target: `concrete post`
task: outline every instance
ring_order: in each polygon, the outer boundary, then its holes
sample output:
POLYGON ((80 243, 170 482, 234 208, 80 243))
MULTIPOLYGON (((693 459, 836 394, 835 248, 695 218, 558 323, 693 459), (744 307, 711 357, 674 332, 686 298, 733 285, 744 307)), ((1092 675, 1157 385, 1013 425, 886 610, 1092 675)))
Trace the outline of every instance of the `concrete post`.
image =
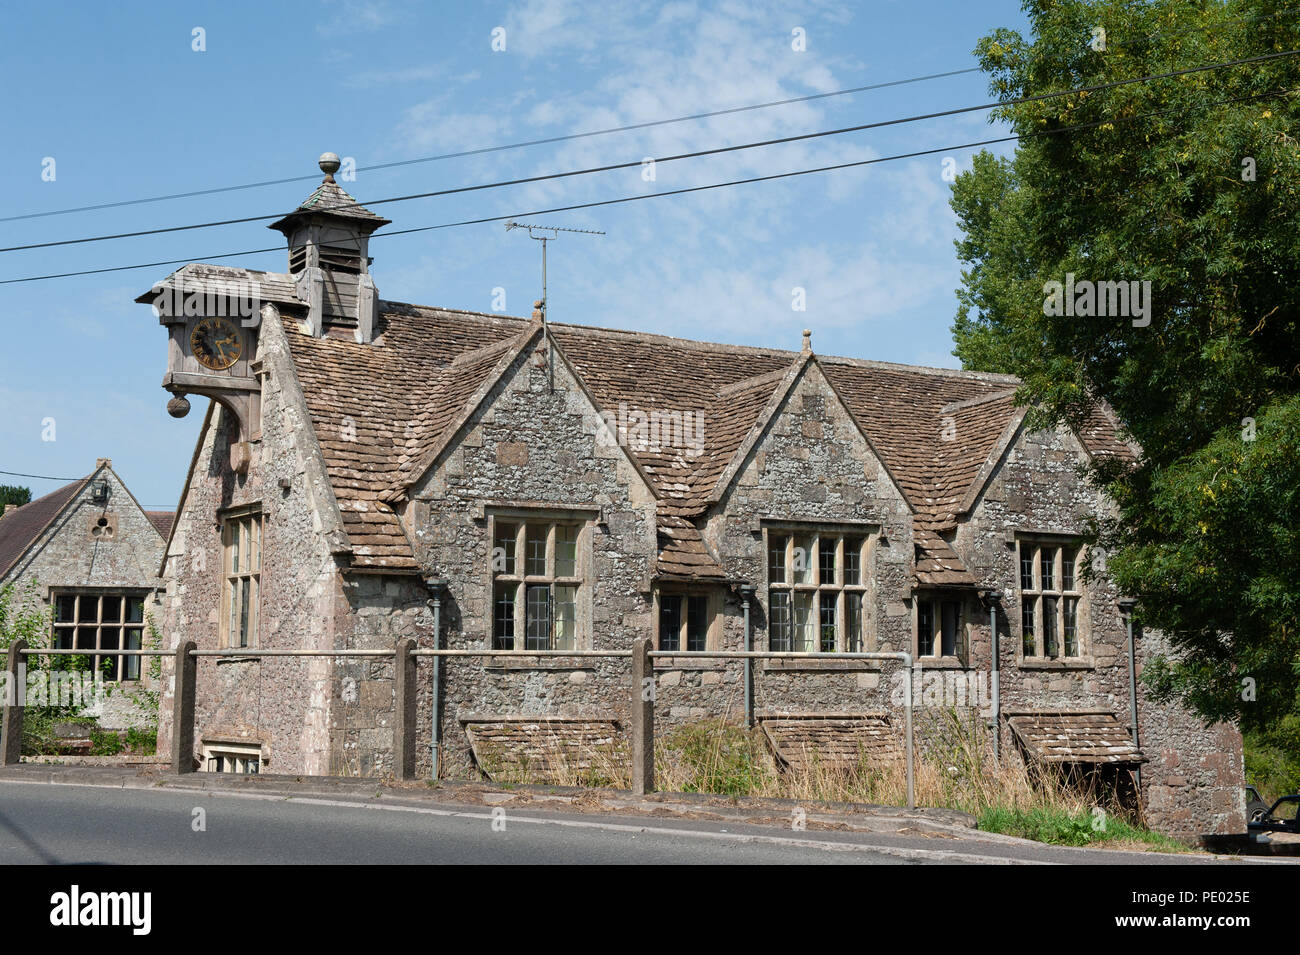
MULTIPOLYGON (((745 725, 748 730, 754 727, 753 659, 748 657, 743 661, 744 669, 743 691, 744 695, 745 725)), ((743 607, 743 618, 744 650, 748 652, 752 651, 751 604, 756 588, 752 585, 745 584, 739 588, 743 607)))
MULTIPOLYGON (((431 659, 432 671, 431 694, 431 779, 436 782, 440 776, 442 692, 442 657, 434 655, 431 659)), ((433 650, 442 650, 441 623, 442 595, 450 582, 445 578, 427 577, 424 582, 431 595, 430 604, 433 617, 433 650)))
POLYGON ((394 664, 394 681, 393 752, 394 774, 399 780, 415 779, 416 689, 416 659, 410 654, 415 646, 415 639, 407 638, 397 642, 394 664))
POLYGON ((5 698, 3 702, 3 729, 0 735, 0 764, 5 765, 17 764, 20 760, 23 728, 23 710, 25 691, 21 677, 23 672, 23 650, 27 649, 27 643, 21 639, 15 639, 9 647, 7 656, 5 698))
POLYGON ((182 642, 175 651, 174 664, 174 690, 172 740, 172 772, 179 774, 194 772, 195 702, 197 659, 191 654, 198 646, 191 640, 182 642))
MULTIPOLYGON (((1133 613, 1136 606, 1136 600, 1129 598, 1121 598, 1117 603, 1126 623, 1127 631, 1127 645, 1130 713, 1130 729, 1134 748, 1140 750, 1140 741, 1136 673, 1136 662, 1133 613)), ((1141 797, 1141 763, 1136 763, 1133 770, 1133 777, 1139 800, 1141 797)))
POLYGON ((644 795, 654 791, 654 710, 656 686, 650 649, 650 640, 643 638, 634 641, 632 653, 632 679, 630 709, 630 727, 632 739, 631 777, 631 791, 637 795, 644 795))
POLYGON ((1000 591, 994 590, 986 593, 989 611, 991 646, 991 662, 990 675, 992 715, 991 720, 994 762, 1000 763, 1000 644, 997 623, 997 607, 1002 595, 1000 591))

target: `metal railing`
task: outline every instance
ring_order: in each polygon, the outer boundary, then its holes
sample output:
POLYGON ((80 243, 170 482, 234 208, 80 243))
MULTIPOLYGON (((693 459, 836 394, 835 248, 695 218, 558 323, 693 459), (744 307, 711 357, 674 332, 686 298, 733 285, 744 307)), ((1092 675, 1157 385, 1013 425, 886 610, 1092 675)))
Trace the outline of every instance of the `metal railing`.
MULTIPOLYGON (((195 729, 194 715, 198 660, 202 658, 394 658, 394 767, 399 778, 415 778, 416 700, 416 658, 431 657, 436 665, 443 658, 504 658, 631 659, 629 730, 632 744, 632 792, 642 795, 654 791, 654 729, 657 682, 653 670, 654 659, 741 660, 746 662, 745 707, 747 725, 753 725, 752 660, 898 661, 905 667, 904 718, 907 806, 915 809, 915 755, 913 721, 913 656, 904 652, 815 652, 736 650, 673 651, 653 650, 648 639, 637 639, 632 648, 619 650, 506 650, 417 648, 414 638, 405 638, 393 650, 265 650, 238 648, 200 651, 192 640, 183 643, 173 651, 140 649, 99 650, 30 648, 23 640, 15 640, 8 651, 0 764, 12 764, 20 761, 23 701, 13 699, 22 659, 27 656, 104 656, 173 657, 175 662, 171 766, 175 773, 192 773, 195 729)), ((435 697, 433 719, 433 765, 436 778, 440 728, 438 701, 435 697)))

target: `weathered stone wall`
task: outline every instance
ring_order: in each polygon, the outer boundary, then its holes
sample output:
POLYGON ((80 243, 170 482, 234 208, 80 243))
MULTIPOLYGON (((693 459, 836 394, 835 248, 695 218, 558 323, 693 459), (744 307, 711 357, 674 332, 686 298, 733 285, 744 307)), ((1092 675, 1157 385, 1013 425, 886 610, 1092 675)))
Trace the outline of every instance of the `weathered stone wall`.
MULTIPOLYGON (((147 649, 149 642, 148 624, 160 618, 159 590, 163 584, 157 574, 163 551, 163 539, 114 471, 106 466, 99 469, 94 478, 109 483, 108 505, 95 504, 88 483, 33 543, 26 554, 0 580, 0 584, 13 583, 20 592, 33 585, 52 615, 51 595, 54 590, 123 591, 149 591, 145 601, 145 622, 142 643, 147 649), (112 529, 112 536, 92 536, 90 527, 103 517, 112 529)), ((141 680, 107 684, 108 696, 80 714, 95 717, 103 728, 123 728, 151 724, 155 717, 140 692, 158 688, 146 659, 141 662, 141 680)))
POLYGON ((1141 771, 1145 818, 1153 827, 1186 837, 1207 833, 1241 833, 1246 825, 1242 736, 1235 726, 1220 723, 1208 727, 1180 705, 1157 703, 1147 698, 1140 678, 1144 665, 1156 655, 1168 652, 1168 639, 1156 631, 1138 631, 1137 641, 1139 687, 1139 729, 1143 751, 1148 758, 1141 771))
MULTIPOLYGON (((442 613, 444 647, 487 650, 492 630, 491 517, 497 510, 590 518, 579 556, 586 568, 579 647, 624 650, 654 631, 655 500, 639 471, 598 423, 596 411, 565 365, 542 346, 520 355, 413 493, 402 515, 425 575, 448 578, 442 613)), ((321 532, 334 501, 311 478, 320 463, 291 367, 277 359, 271 335, 262 432, 247 479, 229 470, 230 422, 220 413, 205 438, 169 562, 167 634, 173 644, 184 636, 215 647, 220 590, 219 510, 260 501, 265 516, 261 647, 391 650, 405 636, 432 646, 429 595, 420 577, 340 572, 321 532)), ((865 567, 867 650, 914 650, 912 515, 901 494, 815 365, 805 368, 705 523, 704 536, 732 582, 749 581, 758 589, 750 612, 754 648, 768 648, 768 599, 764 522, 838 526, 873 540, 865 567)), ((1108 503, 1079 477, 1084 450, 1068 432, 1020 433, 952 543, 975 578, 1005 594, 999 614, 1003 708, 1103 708, 1127 722, 1125 626, 1105 573, 1085 585, 1085 653, 1079 661, 1026 661, 1021 658, 1016 532, 1080 535, 1108 503)), ((198 735, 256 740, 263 745, 268 771, 375 775, 392 771, 392 659, 202 661, 199 674, 198 735)), ((474 774, 464 723, 469 719, 511 716, 627 717, 630 673, 626 659, 537 658, 520 652, 508 659, 458 658, 443 662, 442 774, 474 774)), ((1144 699, 1141 717, 1149 763, 1142 776, 1149 820, 1184 834, 1240 826, 1241 740, 1228 728, 1203 729, 1178 707, 1157 707, 1144 699)), ((756 709, 779 712, 887 711, 901 729, 899 667, 892 663, 769 662, 753 664, 756 709)), ((743 664, 737 662, 657 660, 657 715, 661 736, 685 721, 743 714, 743 664)), ((973 597, 967 602, 967 655, 943 664, 948 685, 973 688, 964 714, 987 713, 991 645, 987 612, 973 597)), ((430 772, 432 661, 418 662, 417 773, 430 772)), ((743 648, 743 615, 739 595, 730 585, 721 588, 720 647, 743 648)), ((957 701, 921 680, 917 739, 924 750, 930 719, 957 701)), ((1148 636, 1139 651, 1145 661, 1156 643, 1148 636)), ((1016 752, 1004 724, 1003 751, 1016 752)))
MULTIPOLYGON (((1094 579, 1085 578, 1080 627, 1087 625, 1082 657, 1077 660, 1025 661, 1021 652, 1021 621, 1016 533, 1049 533, 1082 536, 1093 516, 1109 513, 1112 505, 1080 475, 1087 454, 1073 434, 1062 430, 1019 433, 956 536, 956 548, 974 577, 1005 594, 998 615, 1000 631, 1000 682, 1003 709, 1106 709, 1127 726, 1130 720, 1127 627, 1117 604, 1119 593, 1104 571, 1104 555, 1093 555, 1094 579)), ((1158 706, 1148 699, 1139 681, 1139 722, 1142 748, 1152 760, 1142 770, 1144 809, 1151 825, 1185 835, 1243 830, 1241 738, 1227 726, 1208 729, 1180 706, 1158 706)), ((988 624, 978 626, 970 665, 987 672, 992 658, 988 624)), ((1158 634, 1140 643, 1140 661, 1152 654, 1158 634)), ((1015 752, 1010 729, 1003 721, 1003 751, 1015 752)))
MULTIPOLYGON (((491 648, 491 542, 483 505, 501 501, 541 508, 589 507, 603 519, 588 524, 585 551, 578 556, 588 567, 586 593, 589 624, 585 643, 579 627, 579 649, 626 649, 652 626, 648 588, 655 556, 655 500, 626 454, 599 426, 596 410, 560 359, 548 371, 545 345, 522 353, 466 425, 455 448, 417 485, 407 518, 422 566, 450 581, 441 614, 446 649, 491 648)), ((446 774, 469 772, 472 764, 462 720, 479 715, 625 716, 627 708, 628 660, 538 658, 517 660, 449 659, 444 664, 443 757, 446 774)), ((429 661, 420 661, 420 772, 428 769, 429 661)))
MULTIPOLYGON (((910 613, 903 601, 909 590, 912 542, 911 514, 901 494, 816 365, 806 367, 774 415, 766 434, 753 446, 733 484, 710 513, 704 534, 730 578, 752 582, 757 588, 751 611, 752 646, 759 651, 769 649, 767 562, 762 528, 770 520, 840 525, 874 538, 862 577, 871 586, 863 605, 869 637, 865 649, 892 652, 910 648, 910 613)), ((755 710, 791 712, 880 711, 891 709, 890 676, 896 665, 867 661, 829 665, 818 661, 757 661, 753 664, 755 710)), ((743 714, 743 670, 741 664, 682 663, 680 680, 666 672, 660 681, 660 701, 670 720, 743 714)), ((724 649, 743 649, 743 616, 738 599, 729 599, 724 624, 724 649)))
MULTIPOLYGON (((319 455, 300 390, 287 359, 284 338, 277 322, 264 322, 260 354, 265 364, 260 438, 255 432, 248 475, 240 476, 230 466, 230 445, 237 437, 237 424, 225 408, 215 408, 202 442, 167 560, 166 635, 170 649, 191 638, 201 650, 218 649, 222 577, 221 512, 232 507, 260 504, 263 524, 258 649, 336 649, 335 608, 342 583, 321 531, 326 503, 312 471, 319 455)), ((331 769, 330 704, 340 682, 332 679, 336 663, 328 658, 198 658, 195 749, 205 741, 222 740, 261 745, 266 772, 326 774, 331 769)), ((160 748, 169 744, 173 682, 169 660, 160 731, 160 748)))
MULTIPOLYGON (((393 773, 394 657, 341 657, 330 661, 330 774, 363 777, 393 773)), ((432 646, 432 619, 426 586, 419 577, 352 574, 338 577, 340 585, 335 591, 336 649, 393 651, 401 640, 413 637, 422 648, 432 646)), ((420 705, 417 730, 427 773, 431 725, 428 720, 429 678, 433 661, 419 658, 416 673, 425 692, 417 697, 420 705)))

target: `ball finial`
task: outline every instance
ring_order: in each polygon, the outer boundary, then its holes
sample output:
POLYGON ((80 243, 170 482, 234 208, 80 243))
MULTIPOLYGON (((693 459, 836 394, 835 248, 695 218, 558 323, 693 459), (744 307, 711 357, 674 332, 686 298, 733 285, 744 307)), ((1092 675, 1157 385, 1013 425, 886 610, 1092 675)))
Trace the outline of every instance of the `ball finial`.
POLYGON ((326 175, 327 181, 333 181, 333 174, 340 168, 341 164, 340 158, 336 153, 330 152, 325 152, 319 158, 318 163, 319 167, 326 175))
POLYGON ((190 403, 184 395, 178 394, 172 397, 167 403, 167 410, 170 415, 175 418, 182 418, 186 416, 191 409, 190 403))

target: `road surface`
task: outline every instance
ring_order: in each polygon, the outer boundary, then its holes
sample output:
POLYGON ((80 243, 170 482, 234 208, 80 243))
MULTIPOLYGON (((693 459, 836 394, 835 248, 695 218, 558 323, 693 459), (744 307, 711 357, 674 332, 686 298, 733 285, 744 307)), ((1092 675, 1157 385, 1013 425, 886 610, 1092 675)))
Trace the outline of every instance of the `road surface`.
POLYGON ((901 864, 1033 862, 1041 863, 1100 862, 1151 864, 1189 862, 1195 857, 1066 849, 1013 840, 944 835, 905 829, 895 833, 786 829, 741 823, 583 813, 539 809, 517 810, 481 806, 389 807, 321 797, 286 798, 282 795, 124 788, 0 781, 0 862, 11 864, 454 864, 459 863, 718 864, 901 864))

